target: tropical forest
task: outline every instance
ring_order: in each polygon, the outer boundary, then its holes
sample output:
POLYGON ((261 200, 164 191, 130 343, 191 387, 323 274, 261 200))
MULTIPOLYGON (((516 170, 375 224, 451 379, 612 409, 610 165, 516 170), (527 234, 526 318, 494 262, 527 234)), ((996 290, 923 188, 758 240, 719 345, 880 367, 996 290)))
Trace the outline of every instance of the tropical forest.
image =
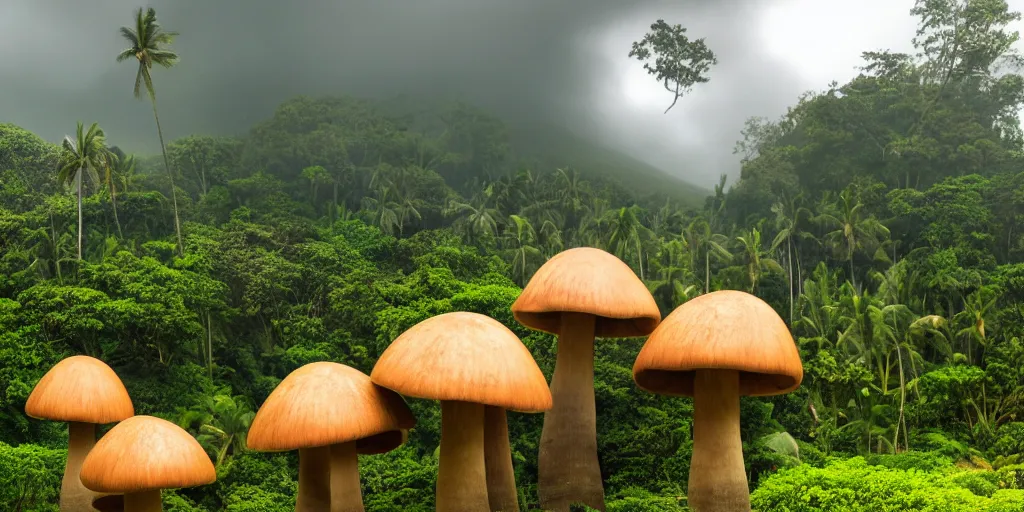
MULTIPOLYGON (((918 0, 909 15, 918 26, 911 53, 865 48, 855 78, 795 97, 781 118, 750 116, 734 137, 738 168, 709 191, 614 150, 547 131, 525 135, 474 102, 413 96, 301 95, 282 99, 274 111, 237 135, 210 135, 187 126, 172 129, 192 135, 166 138, 161 78, 186 71, 176 46, 183 38, 150 7, 126 12, 108 28, 126 48, 120 54, 80 56, 133 68, 122 101, 146 103, 156 151, 133 150, 90 119, 66 118, 66 138, 52 141, 0 118, 0 511, 24 512, 100 510, 274 512, 301 510, 394 512, 459 511, 1024 512, 1024 68, 1013 25, 1022 18, 1002 0, 918 0)), ((723 59, 709 41, 660 18, 619 53, 660 87, 668 114, 690 91, 717 86, 710 74, 723 59)))

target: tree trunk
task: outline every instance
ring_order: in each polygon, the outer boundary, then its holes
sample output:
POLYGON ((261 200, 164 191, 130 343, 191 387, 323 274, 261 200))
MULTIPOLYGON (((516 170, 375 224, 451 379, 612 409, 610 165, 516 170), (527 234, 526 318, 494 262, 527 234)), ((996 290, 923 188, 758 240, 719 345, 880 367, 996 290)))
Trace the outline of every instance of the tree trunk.
POLYGON ((859 292, 856 285, 855 279, 854 258, 854 254, 852 248, 849 252, 850 272, 850 281, 855 291, 859 292))
POLYGON ((705 291, 704 289, 705 294, 709 293, 710 271, 709 260, 710 262, 709 254, 710 248, 706 248, 705 253, 705 291))
POLYGON ((118 233, 119 238, 123 238, 123 234, 117 210, 116 199, 116 188, 111 180, 110 187, 111 201, 115 223, 118 233))
POLYGON ((82 178, 83 168, 79 168, 76 178, 77 198, 78 231, 77 242, 77 258, 80 263, 82 259, 83 237, 83 226, 82 203, 82 178))
POLYGON ((58 279, 58 283, 63 284, 58 243, 55 226, 52 213, 50 214, 51 232, 52 237, 53 253, 56 273, 58 279))
POLYGON ((210 311, 209 310, 206 312, 207 322, 207 343, 208 375, 212 380, 212 324, 210 311))
POLYGON ((177 242, 179 256, 183 256, 183 243, 178 206, 176 199, 176 192, 173 175, 170 168, 158 115, 155 94, 151 93, 150 97, 154 115, 158 130, 158 134, 166 172, 167 172, 170 184, 177 242))
POLYGON ((557 512, 568 512, 572 503, 583 503, 592 508, 605 511, 604 492, 597 450, 596 409, 594 390, 594 340, 595 318, 592 314, 562 313, 555 368, 550 387, 553 399, 553 408, 545 413, 538 460, 538 496, 542 510, 557 512))
MULTIPOLYGON (((904 420, 904 409, 906 398, 905 376, 903 367, 901 346, 897 345, 897 349, 900 381, 900 401, 898 421, 897 422, 893 442, 894 452, 898 452, 898 440, 901 424, 904 420)), ((909 447, 905 441, 905 449, 909 449, 909 447)))
POLYGON ((332 227, 333 231, 333 226, 336 221, 337 212, 338 208, 338 183, 336 179, 333 184, 333 188, 332 211, 329 217, 331 221, 332 227))
POLYGON ((643 258, 641 246, 639 239, 637 239, 636 247, 638 256, 638 264, 640 272, 640 276, 639 276, 642 282, 644 279, 643 262, 643 258))
POLYGON ((794 310, 794 283, 793 268, 792 245, 792 239, 787 239, 788 252, 787 261, 788 259, 789 275, 789 324, 791 328, 793 326, 794 310))

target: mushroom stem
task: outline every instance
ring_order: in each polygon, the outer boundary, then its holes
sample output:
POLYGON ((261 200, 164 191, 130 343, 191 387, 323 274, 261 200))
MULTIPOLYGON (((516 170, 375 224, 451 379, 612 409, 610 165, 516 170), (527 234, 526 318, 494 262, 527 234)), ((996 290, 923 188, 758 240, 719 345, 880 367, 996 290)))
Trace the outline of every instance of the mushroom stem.
POLYGON ((595 316, 583 313, 562 313, 555 368, 550 387, 553 400, 553 408, 545 413, 538 460, 538 495, 541 507, 546 511, 567 512, 572 504, 579 502, 601 511, 605 511, 604 492, 597 450, 596 410, 594 390, 594 348, 595 316))
POLYGON ((436 512, 451 512, 484 511, 489 510, 484 451, 484 405, 457 401, 442 401, 442 425, 439 466, 437 481, 436 500, 436 512))
POLYGON ((503 408, 491 406, 485 406, 485 430, 484 434, 485 446, 485 458, 488 498, 492 512, 519 512, 518 497, 509 441, 506 412, 503 408))
POLYGON ((136 493, 126 493, 124 496, 124 512, 162 512, 161 490, 149 490, 136 493))
POLYGON ((696 512, 733 512, 750 510, 749 491, 744 464, 740 431, 739 384, 739 372, 732 370, 711 370, 696 370, 694 378, 693 449, 689 475, 688 500, 690 508, 696 512))
POLYGON ((93 510, 92 502, 99 494, 86 488, 82 483, 80 477, 81 466, 89 452, 96 444, 95 423, 68 422, 69 437, 66 466, 62 482, 60 500, 60 511, 78 511, 93 510))
POLYGON ((361 495, 360 479, 358 465, 358 460, 355 442, 333 444, 330 448, 331 508, 331 512, 364 512, 364 507, 361 495))
POLYGON ((299 471, 298 494, 296 502, 296 512, 308 512, 330 510, 331 490, 330 465, 330 447, 322 447, 304 448, 299 450, 299 471))

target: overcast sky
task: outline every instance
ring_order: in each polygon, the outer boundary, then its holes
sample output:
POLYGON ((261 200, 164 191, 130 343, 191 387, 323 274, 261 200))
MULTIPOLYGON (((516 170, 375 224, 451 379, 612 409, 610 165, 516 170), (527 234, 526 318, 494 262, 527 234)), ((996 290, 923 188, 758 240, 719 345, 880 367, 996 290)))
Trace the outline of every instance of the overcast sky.
MULTIPOLYGON (((296 94, 392 95, 401 93, 459 95, 505 114, 563 124, 709 188, 723 171, 736 178, 739 164, 731 150, 745 119, 751 116, 779 117, 802 91, 824 88, 831 79, 843 81, 855 75, 861 51, 888 48, 907 51, 916 25, 908 13, 915 0, 633 0, 349 0, 310 0, 292 3, 267 0, 152 0, 163 26, 181 33, 173 48, 183 57, 178 68, 154 71, 161 117, 168 139, 192 133, 239 134, 270 114, 276 104, 296 94), (662 114, 672 97, 626 54, 657 18, 687 26, 692 37, 704 37, 720 59, 709 83, 698 87, 667 114, 662 114)), ((56 142, 79 121, 101 123, 112 142, 132 151, 157 150, 150 106, 131 97, 135 68, 131 63, 115 64, 114 57, 124 45, 116 29, 129 23, 138 0, 0 0, 0 122, 14 122, 56 142)), ((1013 10, 1024 8, 1024 0, 1009 0, 1013 10)))

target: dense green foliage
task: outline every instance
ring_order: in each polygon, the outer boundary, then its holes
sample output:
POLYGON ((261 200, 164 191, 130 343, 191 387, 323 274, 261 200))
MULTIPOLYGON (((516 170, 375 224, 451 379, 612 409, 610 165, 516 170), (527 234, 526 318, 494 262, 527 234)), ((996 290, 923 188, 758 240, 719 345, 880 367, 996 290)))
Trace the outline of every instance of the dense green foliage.
MULTIPOLYGON (((804 385, 789 396, 742 400, 742 435, 756 510, 1024 511, 1024 203, 1024 149, 1017 111, 1024 103, 1024 78, 995 65, 1015 62, 1005 2, 919 1, 919 56, 866 52, 863 72, 849 83, 806 95, 779 121, 751 119, 736 150, 743 155, 742 179, 728 190, 725 181, 697 208, 637 192, 582 168, 538 168, 512 149, 502 121, 464 104, 411 116, 390 104, 340 97, 291 99, 242 138, 192 135, 167 144, 168 176, 161 156, 133 160, 117 149, 82 180, 83 254, 77 255, 78 218, 74 190, 57 171, 62 149, 14 125, 0 125, 0 498, 5 510, 54 510, 66 444, 65 425, 26 418, 23 406, 34 384, 56 362, 72 353, 99 356, 119 372, 139 412, 168 418, 194 433, 218 466, 215 485, 164 493, 168 511, 283 511, 292 509, 297 475, 296 453, 264 454, 246 451, 245 434, 254 412, 283 377, 305 363, 331 359, 369 372, 377 356, 401 331, 432 315, 461 309, 491 315, 517 332, 549 378, 554 362, 554 338, 521 328, 508 311, 523 285, 546 259, 569 246, 600 246, 625 260, 647 284, 664 312, 709 289, 744 289, 767 300, 791 326, 805 365, 804 385), (177 250, 174 209, 180 214, 183 252, 177 250)), ((631 366, 643 340, 598 341, 596 352, 599 450, 610 510, 621 512, 684 510, 690 454, 691 401, 641 393, 631 379, 631 366)), ((409 401, 419 421, 405 447, 359 460, 368 511, 432 510, 440 412, 435 402, 409 401)), ((509 414, 510 438, 524 505, 535 503, 536 455, 542 415, 509 414)))

